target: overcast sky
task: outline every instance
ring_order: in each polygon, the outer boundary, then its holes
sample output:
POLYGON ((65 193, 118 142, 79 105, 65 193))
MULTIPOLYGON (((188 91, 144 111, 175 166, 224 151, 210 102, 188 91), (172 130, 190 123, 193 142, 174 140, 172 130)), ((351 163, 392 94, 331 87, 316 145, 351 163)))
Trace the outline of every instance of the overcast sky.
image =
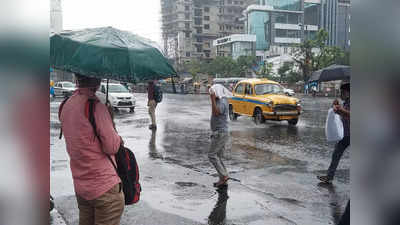
POLYGON ((123 30, 126 30, 155 41, 161 45, 161 29, 160 0, 62 0, 63 20, 63 29, 77 29, 110 26, 123 30))

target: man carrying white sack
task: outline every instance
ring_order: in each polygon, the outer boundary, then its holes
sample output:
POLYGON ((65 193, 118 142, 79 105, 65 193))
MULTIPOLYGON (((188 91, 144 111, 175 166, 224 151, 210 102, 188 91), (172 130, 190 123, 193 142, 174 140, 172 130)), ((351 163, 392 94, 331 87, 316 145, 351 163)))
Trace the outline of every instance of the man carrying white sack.
POLYGON ((225 149, 225 146, 229 138, 228 127, 228 120, 229 106, 227 98, 232 96, 231 92, 223 86, 219 84, 215 84, 209 88, 209 92, 211 100, 212 112, 210 124, 212 133, 211 137, 211 141, 210 148, 208 154, 209 159, 216 169, 219 175, 219 182, 214 183, 214 187, 220 188, 218 187, 226 186, 229 179, 229 175, 225 166, 222 161, 222 157, 225 149))

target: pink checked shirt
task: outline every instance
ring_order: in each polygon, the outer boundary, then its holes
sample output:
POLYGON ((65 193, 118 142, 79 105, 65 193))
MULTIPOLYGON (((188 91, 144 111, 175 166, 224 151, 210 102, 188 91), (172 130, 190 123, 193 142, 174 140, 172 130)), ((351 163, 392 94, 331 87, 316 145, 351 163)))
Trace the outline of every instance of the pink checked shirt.
POLYGON ((95 136, 92 126, 86 116, 85 111, 86 105, 89 97, 95 97, 95 93, 87 88, 79 88, 65 103, 60 116, 63 133, 66 142, 66 146, 70 159, 70 163, 74 184, 76 194, 87 200, 92 200, 97 198, 112 188, 116 184, 120 183, 120 179, 117 174, 113 166, 107 157, 105 153, 110 154, 115 163, 114 154, 118 151, 120 144, 120 138, 113 127, 111 117, 105 105, 99 101, 95 105, 94 115, 97 128, 97 132, 101 139, 102 147, 99 141, 95 136))

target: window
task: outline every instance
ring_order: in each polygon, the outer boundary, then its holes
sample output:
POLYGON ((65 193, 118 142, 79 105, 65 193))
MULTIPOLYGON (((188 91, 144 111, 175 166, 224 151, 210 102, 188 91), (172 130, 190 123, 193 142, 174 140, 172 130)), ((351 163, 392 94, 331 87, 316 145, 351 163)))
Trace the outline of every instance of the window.
POLYGON ((202 19, 200 18, 195 18, 195 25, 202 25, 202 19))
POLYGON ((210 27, 210 25, 209 24, 205 24, 204 27, 204 29, 209 29, 210 27))
POLYGON ((185 28, 188 29, 190 29, 190 24, 186 22, 185 24, 185 28))
POLYGON ((189 11, 189 6, 185 6, 185 11, 189 11))
POLYGON ((202 10, 200 9, 195 9, 195 16, 202 16, 202 10))
POLYGON ((209 42, 205 43, 205 45, 207 48, 211 48, 209 47, 211 46, 209 42))
POLYGON ((208 59, 210 57, 210 53, 205 53, 205 55, 208 59))
POLYGON ((190 19, 190 14, 185 14, 185 19, 188 20, 190 19))
POLYGON ((232 0, 228 0, 227 2, 228 4, 232 4, 232 0))
POLYGON ((185 36, 186 38, 190 38, 190 33, 189 32, 185 32, 185 36))
POLYGON ((236 88, 235 91, 236 94, 243 94, 244 87, 244 83, 239 84, 236 88))
POLYGON ((276 16, 276 22, 279 23, 287 23, 287 14, 285 13, 277 13, 276 16))
POLYGON ((235 1, 234 4, 237 5, 238 5, 238 1, 235 1))
POLYGON ((299 15, 297 14, 291 13, 289 14, 288 15, 288 23, 291 24, 298 24, 300 22, 299 19, 299 15))
POLYGON ((209 7, 205 7, 204 10, 204 12, 209 12, 210 10, 210 8, 209 7))
POLYGON ((251 84, 246 84, 245 89, 245 95, 253 95, 252 87, 251 84))
POLYGON ((256 95, 273 94, 278 94, 283 93, 283 87, 277 84, 257 84, 259 85, 255 85, 255 91, 256 95))
POLYGON ((204 16, 204 20, 207 21, 211 20, 210 19, 210 17, 208 16, 204 16))
POLYGON ((186 57, 190 57, 190 52, 186 52, 186 57))
POLYGON ((240 1, 240 5, 243 5, 244 4, 243 1, 240 1))
POLYGON ((287 37, 287 30, 282 30, 278 29, 277 31, 276 29, 276 37, 287 37))
POLYGON ((196 32, 198 33, 202 33, 202 28, 200 27, 201 28, 196 28, 196 32))

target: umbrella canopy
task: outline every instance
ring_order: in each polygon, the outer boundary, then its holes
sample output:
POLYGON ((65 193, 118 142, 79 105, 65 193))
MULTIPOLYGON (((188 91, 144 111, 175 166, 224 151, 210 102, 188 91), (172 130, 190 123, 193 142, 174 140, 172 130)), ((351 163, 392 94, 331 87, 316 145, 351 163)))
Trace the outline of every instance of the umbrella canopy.
POLYGON ((122 31, 111 27, 103 27, 97 28, 63 32, 50 36, 50 62, 52 67, 58 69, 93 77, 111 79, 128 82, 138 82, 148 80, 155 80, 167 78, 177 74, 174 69, 160 51, 155 43, 151 41, 126 31, 122 31))
POLYGON ((350 80, 350 74, 351 68, 350 66, 340 65, 332 65, 317 71, 313 72, 312 76, 310 77, 309 82, 316 81, 320 82, 338 80, 350 80))

